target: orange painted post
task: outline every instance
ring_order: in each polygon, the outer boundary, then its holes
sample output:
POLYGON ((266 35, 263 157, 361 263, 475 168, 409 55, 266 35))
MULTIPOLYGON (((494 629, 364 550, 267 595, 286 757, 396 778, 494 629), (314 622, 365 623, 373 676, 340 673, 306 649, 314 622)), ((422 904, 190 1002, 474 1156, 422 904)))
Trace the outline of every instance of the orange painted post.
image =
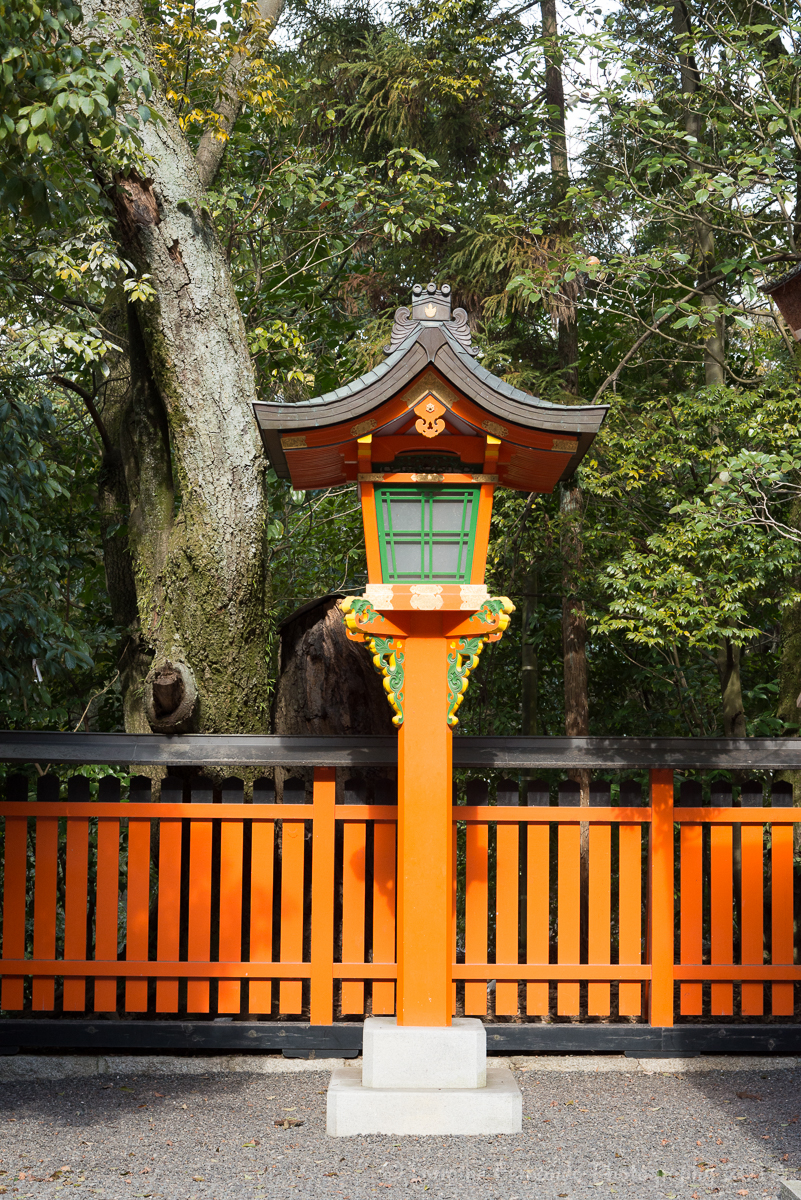
MULTIPOLYGON (((261 820, 253 819, 251 829, 250 931, 249 961, 273 962, 273 913, 274 879, 275 825, 274 820, 261 820)), ((272 982, 268 980, 250 981, 248 1008, 251 1014, 270 1014, 272 1006, 272 982)), ((254 784, 253 803, 255 812, 259 803, 275 803, 274 787, 271 780, 259 780, 254 784)))
MULTIPOLYGON (((496 828, 497 845, 496 870, 496 963, 516 965, 519 960, 518 942, 519 932, 519 824, 499 824, 496 828)), ((496 983, 495 1010, 497 1016, 516 1015, 518 1010, 518 985, 516 981, 498 981, 496 983)))
MULTIPOLYGON (((120 832, 120 821, 112 817, 102 817, 98 819, 97 844, 95 943, 95 960, 117 965, 118 957, 119 854, 120 832)), ((115 1012, 117 1007, 117 979, 97 977, 94 982, 94 1012, 115 1012)), ((101 803, 120 803, 120 780, 108 777, 99 781, 98 798, 101 803)))
MULTIPOLYGON (((642 834, 640 825, 621 825, 619 829, 619 963, 627 965, 641 964, 642 959, 642 834)), ((640 982, 622 982, 618 986, 618 1005, 620 1016, 640 1015, 642 1011, 642 986, 640 982)))
POLYGON ((365 537, 368 571, 368 583, 381 582, 380 550, 375 500, 375 489, 373 483, 360 483, 359 488, 365 537))
POLYGON ((443 636, 442 619, 437 613, 418 612, 410 618, 410 635, 405 641, 404 721, 399 732, 398 852, 398 1025, 445 1026, 451 1025, 452 981, 451 887, 452 883, 452 734, 447 722, 447 639, 443 636))
MULTIPOLYGON (((150 879, 150 850, 151 830, 150 819, 129 819, 128 827, 127 915, 126 920, 126 956, 128 960, 140 961, 148 959, 150 879)), ((127 980, 125 991, 125 1011, 147 1011, 148 980, 144 979, 127 980)), ((131 802, 148 802, 151 798, 151 781, 146 777, 134 777, 131 781, 129 796, 131 802)))
MULTIPOLYGON (((363 963, 365 956, 366 824, 362 822, 345 822, 343 831, 342 914, 342 962, 363 963)), ((363 981, 343 980, 341 987, 341 1014, 364 1014, 364 985, 363 981)))
POLYGON ((334 868, 336 777, 335 768, 317 768, 314 773, 312 847, 311 979, 310 988, 310 1022, 319 1026, 333 1023, 333 976, 332 972, 334 941, 334 868))
MULTIPOLYGON (((558 945, 558 964, 577 965, 580 959, 580 824, 560 824, 558 830, 557 917, 558 945)), ((557 984, 557 1015, 579 1015, 580 1008, 579 982, 557 984)))
MULTIPOLYGON (((488 824, 467 823, 465 841, 465 963, 483 965, 488 961, 488 824)), ((464 1010, 466 1016, 483 1016, 487 1014, 487 981, 466 981, 465 986, 464 1010)), ((470 781, 467 786, 467 804, 484 806, 488 803, 486 782, 480 781, 470 781)))
MULTIPOLYGON (((87 818, 67 818, 67 833, 65 887, 66 894, 65 909, 64 960, 86 961, 87 956, 88 863, 89 843, 89 823, 87 818)), ((63 1011, 86 1011, 86 983, 85 979, 70 977, 63 980, 63 1011)), ((73 776, 68 783, 68 801, 88 802, 90 798, 89 780, 81 776, 73 776)))
MULTIPOLYGON (((495 484, 481 484, 479 502, 471 572, 471 583, 479 584, 484 582, 490 530, 493 499, 495 484)), ((497 461, 497 448, 495 455, 497 461)))
MULTIPOLYGON (((21 959, 25 957, 25 931, 27 888, 27 832, 28 820, 24 817, 7 817, 5 821, 2 955, 4 959, 21 959)), ((24 981, 22 977, 4 976, 0 990, 0 1007, 6 1011, 19 1010, 24 1007, 24 981)), ((8 779, 7 796, 8 801, 25 802, 28 798, 27 779, 18 775, 8 779)))
MULTIPOLYGON (((743 824, 741 828, 741 880, 742 961, 743 965, 758 965, 764 962, 764 869, 763 826, 743 824)), ((764 1010, 764 988, 762 983, 743 982, 741 986, 741 1009, 744 1016, 762 1015, 764 1010)))
MULTIPOLYGON (((452 900, 451 911, 452 933, 452 953, 451 960, 455 965, 457 954, 457 920, 458 886, 457 872, 458 856, 458 827, 455 819, 452 826, 452 900)), ((452 1016, 456 1015, 457 1003, 457 989, 456 984, 454 980, 451 991, 451 1008, 452 1016)))
MULTIPOLYGON (((711 829, 711 964, 731 964, 733 959, 733 862, 732 827, 714 824, 711 829)), ((713 982, 711 986, 711 1016, 728 1015, 733 1014, 733 984, 713 982)))
MULTIPOLYGON (((36 820, 33 953, 34 958, 55 959, 56 935, 58 818, 40 818, 36 820)), ((55 1006, 55 980, 51 977, 35 977, 32 984, 32 1011, 51 1011, 55 1006)), ((42 801, 57 801, 59 797, 59 785, 56 777, 44 776, 39 779, 37 785, 37 800, 42 801)))
MULTIPOLYGON (((374 828, 373 879, 373 962, 378 963, 394 963, 396 959, 395 930, 396 872, 396 826, 388 822, 376 822, 374 828)), ((375 981, 372 986, 372 1015, 392 1015, 395 1011, 395 985, 393 981, 375 981)))
MULTIPOLYGON (((703 960, 702 930, 703 910, 702 828, 700 824, 682 824, 680 828, 680 960, 682 964, 701 964, 703 960)), ((680 984, 680 1011, 682 1015, 702 1015, 702 982, 691 982, 680 984)))
MULTIPOLYGON (((589 892, 588 915, 588 963, 606 965, 611 959, 611 825, 591 824, 589 828, 589 892)), ((588 1016, 607 1016, 611 1013, 610 988, 609 982, 588 982, 588 1016)))
MULTIPOLYGON (((304 851, 305 822, 282 819, 280 961, 298 962, 302 960, 303 954, 304 851)), ((302 1010, 302 980, 281 981, 279 988, 279 1011, 283 1014, 300 1014, 302 1010)), ((298 800, 302 803, 306 794, 301 790, 291 792, 285 783, 284 800, 287 805, 298 800)))
MULTIPOLYGON (((190 819, 188 924, 187 957, 190 962, 208 963, 210 959, 211 913, 212 821, 190 819)), ((189 1013, 208 1013, 210 1002, 210 982, 208 978, 194 978, 187 981, 187 1009, 189 1013)), ((191 798, 193 803, 213 803, 213 791, 210 781, 201 780, 191 786, 191 798)))
MULTIPOLYGON (((219 956, 221 962, 241 962, 242 948, 243 836, 244 830, 242 821, 222 820, 221 825, 220 865, 219 956)), ((218 999, 217 1008, 220 1013, 239 1013, 241 1009, 241 982, 237 980, 220 980, 218 984, 218 999)), ((231 778, 222 782, 222 804, 243 804, 244 785, 240 779, 231 778)))
POLYGON ((649 992, 649 1021, 652 1026, 669 1026, 673 1024, 674 946, 674 866, 673 771, 666 769, 652 769, 650 775, 652 820, 651 824, 649 909, 651 960, 651 982, 649 992))
MULTIPOLYGON (((550 879, 549 844, 550 825, 532 825, 528 826, 527 855, 527 942, 526 963, 546 965, 549 961, 549 938, 550 908, 549 901, 550 879)), ((528 1015, 547 1015, 549 1010, 549 987, 546 981, 528 983, 526 1011, 528 1015)))
MULTIPOLYGON (((771 861, 772 883, 772 965, 793 965, 793 926, 794 922, 793 891, 793 826, 773 824, 772 829, 772 850, 771 861)), ((774 1016, 792 1016, 794 1011, 794 985, 791 981, 772 984, 772 1012, 774 1016)))
MULTIPOLYGON (((182 821, 162 817, 159 824, 158 907, 157 912, 157 960, 175 962, 179 960, 181 907, 182 845, 182 821)), ((177 977, 173 979, 158 979, 156 983, 156 1012, 177 1012, 179 1005, 179 982, 177 977)), ((179 778, 167 777, 161 783, 161 802, 178 804, 183 802, 183 783, 179 778)))

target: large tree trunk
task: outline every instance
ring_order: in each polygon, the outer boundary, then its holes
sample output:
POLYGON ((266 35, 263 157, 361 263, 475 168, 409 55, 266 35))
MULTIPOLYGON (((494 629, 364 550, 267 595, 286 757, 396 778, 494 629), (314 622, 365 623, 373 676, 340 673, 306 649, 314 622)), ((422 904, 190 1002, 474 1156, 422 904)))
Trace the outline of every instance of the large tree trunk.
MULTIPOLYGON (((564 673, 565 731, 568 736, 585 736, 588 732, 588 686, 586 652, 586 620, 583 603, 576 591, 581 552, 579 519, 582 505, 581 488, 571 479, 561 489, 560 507, 566 521, 562 542, 563 577, 562 625, 564 673)), ((555 229, 560 240, 567 240, 573 235, 572 223, 565 207, 569 181, 569 167, 566 138, 565 103, 557 18, 556 0, 541 0, 542 26, 545 60, 545 93, 549 116, 549 148, 551 172, 551 191, 555 207, 559 214, 555 229)), ((558 324, 557 350, 560 372, 567 398, 578 397, 578 334, 572 295, 566 294, 558 324)), ((568 773, 581 786, 581 804, 589 804, 589 773, 584 770, 568 773)))
MULTIPOLYGON (((673 28, 679 43, 679 62, 681 90, 685 100, 684 123, 687 134, 700 142, 703 134, 703 116, 692 106, 702 83, 695 57, 689 50, 688 42, 692 29, 689 11, 685 0, 676 0, 673 7, 673 28)), ((729 639, 721 639, 717 649, 717 659, 721 690, 722 718, 726 736, 746 736, 746 727, 743 707, 741 674, 741 647, 732 645, 729 639)), ((706 284, 717 271, 714 233, 706 218, 702 207, 696 212, 695 227, 700 263, 698 278, 701 307, 714 310, 718 299, 706 284)), ((718 313, 711 322, 704 344, 704 376, 706 386, 719 386, 725 384, 725 347, 723 318, 718 313)))
MULTIPOLYGON (((263 536, 266 514, 265 464, 252 413, 255 385, 244 329, 226 261, 204 202, 194 158, 163 95, 156 90, 150 102, 163 120, 143 125, 141 132, 152 178, 142 180, 134 174, 105 182, 116 210, 121 249, 154 283, 156 299, 134 305, 130 318, 131 405, 121 429, 119 445, 131 507, 129 545, 136 584, 140 655, 151 663, 138 698, 126 697, 126 725, 131 730, 259 731, 268 729, 269 664, 266 660, 267 623, 263 536)), ((142 15, 136 0, 119 0, 101 7, 116 18, 135 18, 144 43, 142 15)), ((102 6, 92 0, 83 7, 89 17, 102 6)))

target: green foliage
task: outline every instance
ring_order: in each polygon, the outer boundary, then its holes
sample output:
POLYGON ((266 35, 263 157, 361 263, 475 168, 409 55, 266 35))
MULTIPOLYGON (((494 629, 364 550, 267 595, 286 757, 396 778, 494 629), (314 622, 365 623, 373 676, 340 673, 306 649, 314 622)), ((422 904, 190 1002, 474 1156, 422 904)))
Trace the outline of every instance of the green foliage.
POLYGON ((32 219, 38 227, 55 218, 67 219, 86 210, 97 196, 97 172, 89 168, 111 160, 109 156, 136 154, 139 121, 152 119, 148 105, 140 104, 137 111, 133 104, 140 92, 146 100, 152 88, 145 65, 137 61, 129 40, 134 26, 127 18, 114 22, 112 37, 117 46, 112 50, 97 39, 97 23, 84 22, 80 7, 69 0, 53 0, 42 3, 8 0, 0 6, 0 199, 13 216, 32 219), (126 78, 125 63, 135 65, 126 78))
MULTIPOLYGON (((69 411, 53 409, 50 395, 7 375, 0 376, 0 727, 74 726, 111 663, 116 637, 110 626, 92 489, 83 475, 95 451, 81 426, 69 411)), ((113 704, 108 714, 116 720, 113 704)))

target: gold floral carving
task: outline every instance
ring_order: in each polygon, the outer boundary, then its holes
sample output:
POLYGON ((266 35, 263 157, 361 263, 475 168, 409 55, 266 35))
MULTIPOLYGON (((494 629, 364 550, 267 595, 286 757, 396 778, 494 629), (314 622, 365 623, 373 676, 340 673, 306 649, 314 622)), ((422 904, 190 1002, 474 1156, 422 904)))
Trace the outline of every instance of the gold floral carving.
POLYGON ((572 453, 577 450, 578 444, 576 440, 572 439, 567 439, 553 438, 552 450, 557 451, 568 452, 572 453))
POLYGON ((508 430, 505 426, 489 420, 485 420, 482 424, 482 429, 493 436, 502 439, 508 437, 508 430))
POLYGON ((445 431, 445 422, 441 418, 446 409, 433 395, 428 395, 413 408, 418 417, 415 426, 418 433, 427 438, 433 438, 445 431))
POLYGON ((377 421, 373 419, 369 419, 356 424, 351 429, 351 436, 358 438, 367 434, 374 430, 377 426, 377 421))
POLYGON ((284 450, 291 450, 307 448, 306 435, 289 435, 281 438, 281 445, 284 450))

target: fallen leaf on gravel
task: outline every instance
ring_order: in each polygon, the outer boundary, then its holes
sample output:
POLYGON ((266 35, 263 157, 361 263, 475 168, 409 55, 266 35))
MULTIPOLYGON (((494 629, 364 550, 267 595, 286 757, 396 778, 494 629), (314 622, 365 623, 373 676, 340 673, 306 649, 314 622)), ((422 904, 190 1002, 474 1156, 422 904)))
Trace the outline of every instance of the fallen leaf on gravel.
POLYGON ((244 1143, 242 1148, 250 1148, 255 1147, 260 1145, 260 1142, 257 1138, 246 1143, 244 1143))
POLYGON ((739 1189, 737 1192, 738 1195, 740 1195, 744 1196, 749 1194, 748 1189, 739 1189))
POLYGON ((155 1096, 160 1098, 164 1098, 164 1094, 159 1093, 155 1092, 154 1094, 155 1096))
POLYGON ((286 1118, 282 1119, 277 1119, 273 1122, 275 1126, 285 1129, 302 1126, 304 1121, 293 1118, 286 1118))
POLYGON ((121 1085, 119 1090, 122 1090, 128 1092, 133 1092, 134 1090, 135 1089, 125 1086, 121 1085))
POLYGON ((192 1179, 196 1182, 202 1182, 204 1181, 204 1177, 197 1176, 193 1176, 192 1179))
POLYGON ((148 1107, 146 1103, 145 1103, 138 1105, 138 1108, 142 1109, 148 1107))
POLYGON ((738 1092, 737 1091, 736 1095, 738 1099, 748 1099, 758 1101, 762 1101, 762 1096, 758 1094, 746 1091, 738 1092))
POLYGON ((789 1159, 789 1154, 784 1154, 782 1157, 782 1161, 788 1161, 789 1159))
POLYGON ((338 1177, 338 1172, 327 1172, 329 1173, 324 1173, 324 1177, 338 1177))

